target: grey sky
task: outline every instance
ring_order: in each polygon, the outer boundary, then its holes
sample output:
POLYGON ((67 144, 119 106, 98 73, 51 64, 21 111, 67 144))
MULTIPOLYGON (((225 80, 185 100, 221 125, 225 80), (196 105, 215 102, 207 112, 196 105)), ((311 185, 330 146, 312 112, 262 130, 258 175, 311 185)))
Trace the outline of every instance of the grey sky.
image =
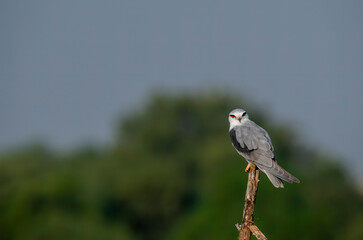
POLYGON ((247 94, 251 100, 268 109, 270 114, 279 121, 287 122, 297 128, 310 145, 321 144, 325 150, 332 150, 349 163, 356 174, 363 175, 363 164, 360 156, 363 115, 362 107, 363 99, 363 30, 362 23, 363 1, 290 1, 219 1, 215 0, 205 1, 65 1, 0 1, 0 149, 5 149, 40 137, 59 147, 68 147, 85 142, 97 142, 106 143, 111 141, 112 125, 120 113, 142 104, 155 89, 162 88, 179 92, 197 89, 202 91, 214 88, 247 94))

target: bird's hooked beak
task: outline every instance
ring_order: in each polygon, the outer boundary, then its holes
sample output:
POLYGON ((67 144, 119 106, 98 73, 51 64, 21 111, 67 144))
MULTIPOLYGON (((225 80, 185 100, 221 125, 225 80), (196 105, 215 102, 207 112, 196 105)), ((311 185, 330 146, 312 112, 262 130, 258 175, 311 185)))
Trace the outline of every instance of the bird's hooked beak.
POLYGON ((240 122, 241 122, 242 118, 242 116, 240 116, 236 119, 240 122))

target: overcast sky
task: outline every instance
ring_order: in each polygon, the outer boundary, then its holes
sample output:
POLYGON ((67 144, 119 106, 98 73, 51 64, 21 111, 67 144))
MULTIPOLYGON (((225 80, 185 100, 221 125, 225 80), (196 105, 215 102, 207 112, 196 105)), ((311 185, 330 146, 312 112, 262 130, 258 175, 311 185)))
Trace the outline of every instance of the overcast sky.
POLYGON ((340 156, 357 176, 363 176, 363 163, 360 154, 362 146, 363 98, 363 1, 318 1, 314 0, 296 1, 244 1, 240 0, 232 1, 185 1, 156 0, 150 1, 69 1, 45 1, 0 1, 0 149, 6 149, 37 139, 43 139, 53 146, 61 148, 76 146, 84 142, 107 143, 112 140, 113 125, 120 114, 141 106, 156 89, 169 89, 175 92, 192 91, 206 91, 212 88, 244 95, 262 107, 266 108, 274 120, 286 123, 296 128, 308 145, 317 145, 340 156))

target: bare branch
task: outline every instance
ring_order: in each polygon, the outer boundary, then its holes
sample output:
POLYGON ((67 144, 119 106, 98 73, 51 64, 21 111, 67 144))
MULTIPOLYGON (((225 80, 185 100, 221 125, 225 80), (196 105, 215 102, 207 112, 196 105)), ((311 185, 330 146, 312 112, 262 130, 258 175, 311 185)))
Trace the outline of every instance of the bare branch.
POLYGON ((251 240, 251 232, 259 239, 267 240, 263 233, 254 225, 254 210, 259 179, 259 169, 254 165, 252 165, 249 170, 249 173, 246 193, 245 197, 245 201, 243 213, 242 224, 238 225, 239 231, 239 240, 251 240))
POLYGON ((267 240, 266 236, 260 231, 256 225, 250 225, 248 226, 253 235, 259 240, 267 240))
POLYGON ((242 227, 242 225, 237 223, 235 225, 238 231, 241 231, 242 227))

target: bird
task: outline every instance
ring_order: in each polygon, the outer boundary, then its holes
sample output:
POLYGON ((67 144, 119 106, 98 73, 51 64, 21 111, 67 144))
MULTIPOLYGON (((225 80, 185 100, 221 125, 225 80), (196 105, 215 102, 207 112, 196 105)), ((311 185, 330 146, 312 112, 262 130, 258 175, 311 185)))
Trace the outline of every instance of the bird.
POLYGON ((261 171, 265 173, 275 188, 283 188, 284 186, 283 180, 290 183, 299 183, 299 180, 280 166, 278 164, 275 158, 273 145, 271 139, 266 130, 261 127, 251 120, 245 110, 238 108, 230 112, 228 117, 230 125, 229 131, 229 135, 233 146, 240 155, 245 158, 248 164, 245 170, 247 173, 252 164, 258 167, 261 171))

